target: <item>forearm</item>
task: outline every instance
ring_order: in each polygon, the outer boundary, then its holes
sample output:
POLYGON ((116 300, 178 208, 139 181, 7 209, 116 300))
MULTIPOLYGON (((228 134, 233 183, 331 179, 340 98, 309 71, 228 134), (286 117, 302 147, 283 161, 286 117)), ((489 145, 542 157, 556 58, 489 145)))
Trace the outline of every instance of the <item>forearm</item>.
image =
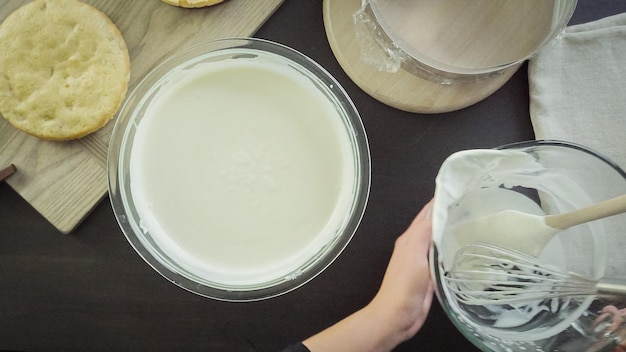
POLYGON ((369 305, 351 315, 325 330, 311 337, 304 341, 304 345, 312 352, 334 351, 339 352, 385 352, 390 351, 401 342, 407 338, 406 333, 394 325, 391 320, 384 316, 385 312, 380 312, 369 305))
POLYGON ((427 258, 431 235, 430 202, 418 215, 411 225, 396 241, 392 255, 380 288, 373 300, 365 307, 325 330, 304 341, 304 345, 312 352, 323 352, 327 351, 340 352, 389 352, 400 343, 414 336, 424 323, 431 305, 433 294, 433 286, 429 276, 429 268, 427 258))

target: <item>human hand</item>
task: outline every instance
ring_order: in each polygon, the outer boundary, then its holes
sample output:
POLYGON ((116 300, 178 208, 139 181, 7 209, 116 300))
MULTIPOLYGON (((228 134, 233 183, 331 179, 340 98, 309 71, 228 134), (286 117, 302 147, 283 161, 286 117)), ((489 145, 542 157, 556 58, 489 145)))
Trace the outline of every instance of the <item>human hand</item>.
POLYGON ((412 337, 423 325, 431 305, 433 294, 433 287, 429 274, 428 255, 431 239, 431 201, 420 212, 405 232, 396 240, 394 249, 378 293, 367 306, 321 332, 307 339, 303 343, 311 352, 326 351, 357 352, 385 352, 391 350, 400 343, 412 337))
POLYGON ((378 293, 369 305, 365 308, 374 311, 376 316, 380 317, 398 338, 400 342, 408 339, 415 335, 422 326, 429 312, 433 296, 433 286, 430 276, 428 261, 428 252, 430 247, 432 231, 431 220, 432 200, 419 213, 405 232, 397 238, 394 249, 378 293))

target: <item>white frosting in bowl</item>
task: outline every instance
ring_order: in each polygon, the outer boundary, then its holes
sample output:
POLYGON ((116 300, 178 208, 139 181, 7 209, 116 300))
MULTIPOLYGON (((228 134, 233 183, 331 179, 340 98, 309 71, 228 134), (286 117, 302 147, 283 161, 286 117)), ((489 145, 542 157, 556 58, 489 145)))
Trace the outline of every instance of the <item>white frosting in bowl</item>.
POLYGON ((259 60, 239 59, 196 66, 162 88, 138 125, 130 161, 131 192, 143 225, 162 250, 173 260, 195 275, 224 284, 248 285, 275 279, 292 272, 315 254, 334 236, 351 204, 355 180, 352 148, 338 112, 313 84, 285 66, 259 60))
POLYGON ((203 296, 228 301, 245 301, 265 299, 289 292, 314 278, 337 258, 356 232, 367 203, 370 181, 370 158, 366 135, 358 113, 343 88, 320 66, 305 56, 282 45, 255 38, 231 38, 201 44, 176 53, 151 71, 132 92, 122 108, 113 132, 109 154, 109 187, 114 213, 127 239, 142 258, 164 277, 183 288, 203 296))

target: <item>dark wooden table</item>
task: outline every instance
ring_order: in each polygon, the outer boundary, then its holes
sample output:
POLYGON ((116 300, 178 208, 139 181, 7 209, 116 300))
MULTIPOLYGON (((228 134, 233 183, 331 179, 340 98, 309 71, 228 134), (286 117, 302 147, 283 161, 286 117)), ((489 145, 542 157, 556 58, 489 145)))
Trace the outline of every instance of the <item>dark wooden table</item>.
MULTIPOLYGON (((528 87, 526 66, 522 67, 506 85, 487 99, 460 111, 435 115, 409 114, 390 108, 369 97, 350 81, 338 65, 327 43, 323 25, 321 0, 287 0, 255 36, 286 44, 308 55, 327 69, 344 85, 360 112, 369 137, 372 159, 372 182, 370 200, 362 223, 354 238, 342 255, 322 274, 302 288, 277 298, 253 303, 226 303, 203 298, 183 290, 167 281, 145 264, 129 245, 118 227, 107 197, 71 235, 61 235, 5 183, 0 183, 0 350, 22 350, 245 351, 273 351, 320 330, 366 304, 376 292, 390 255, 395 238, 405 229, 416 213, 433 195, 435 176, 441 163, 449 154, 462 149, 491 147, 534 138, 528 110, 528 87)), ((398 347, 396 351, 464 351, 477 350, 454 328, 436 301, 426 324, 414 338, 398 347)), ((571 24, 581 23, 626 11, 626 2, 621 0, 580 0, 571 24)))

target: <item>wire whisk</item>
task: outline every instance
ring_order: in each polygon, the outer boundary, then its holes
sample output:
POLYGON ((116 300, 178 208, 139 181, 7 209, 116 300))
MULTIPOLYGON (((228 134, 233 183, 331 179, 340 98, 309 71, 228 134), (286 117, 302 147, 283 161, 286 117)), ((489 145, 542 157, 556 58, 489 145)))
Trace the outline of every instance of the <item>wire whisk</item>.
POLYGON ((454 295, 458 301, 468 305, 509 305, 527 303, 548 299, 566 297, 607 296, 626 296, 626 282, 620 282, 606 279, 594 280, 572 272, 564 272, 557 268, 541 263, 534 257, 520 252, 489 244, 480 243, 464 246, 456 253, 451 270, 445 273, 444 280, 446 286, 454 295))

